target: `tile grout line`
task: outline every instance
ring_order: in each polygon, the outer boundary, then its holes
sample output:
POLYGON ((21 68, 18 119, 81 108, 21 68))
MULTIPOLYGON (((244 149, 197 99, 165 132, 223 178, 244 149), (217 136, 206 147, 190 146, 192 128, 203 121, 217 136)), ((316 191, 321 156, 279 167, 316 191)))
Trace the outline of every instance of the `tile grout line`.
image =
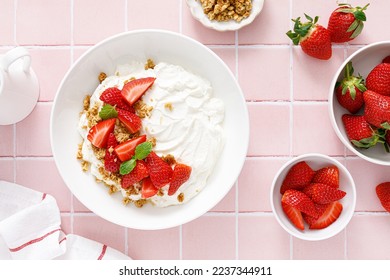
MULTIPOLYGON (((16 124, 13 124, 13 182, 16 183, 16 173, 17 169, 16 156, 16 133, 16 124)), ((14 32, 13 37, 14 43, 16 46, 17 36, 17 30, 16 32, 17 26, 16 24, 17 20, 17 12, 18 0, 14 0, 14 16, 13 14, 14 20, 14 32)))

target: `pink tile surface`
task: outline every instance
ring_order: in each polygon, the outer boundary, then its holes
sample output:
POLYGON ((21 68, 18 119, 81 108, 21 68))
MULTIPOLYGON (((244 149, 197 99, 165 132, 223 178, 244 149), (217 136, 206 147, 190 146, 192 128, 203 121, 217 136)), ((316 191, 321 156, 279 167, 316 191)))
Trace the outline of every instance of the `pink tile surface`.
POLYGON ((238 241, 239 245, 238 250, 239 259, 247 259, 251 260, 262 259, 281 259, 283 260, 290 259, 290 237, 279 225, 274 217, 270 216, 242 216, 238 218, 238 241))
POLYGON ((290 1, 280 0, 274 0, 270 1, 265 1, 261 12, 251 24, 239 30, 238 36, 240 44, 268 44, 272 45, 279 44, 287 44, 290 40, 285 34, 290 28, 290 1), (276 23, 270 28, 266 28, 270 22, 276 23))
POLYGON ((229 216, 204 216, 182 226, 183 242, 182 240, 183 259, 235 259, 235 217, 229 216), (211 236, 217 237, 219 238, 210 238, 211 236))
POLYGON ((60 0, 56 1, 46 0, 17 0, 16 31, 16 39, 18 44, 25 45, 56 45, 69 44, 71 40, 71 2, 67 0, 60 0))
MULTIPOLYGON (((15 125, 0 126, 0 179, 18 183, 55 196, 61 211, 62 227, 66 233, 75 233, 108 245, 136 259, 158 260, 163 259, 336 259, 390 259, 389 216, 382 207, 375 193, 375 186, 381 182, 390 181, 389 168, 366 162, 345 149, 332 129, 328 114, 328 92, 333 74, 346 58, 361 47, 373 42, 390 39, 390 30, 383 27, 390 5, 388 0, 372 1, 366 13, 368 19, 362 34, 351 43, 334 45, 332 58, 327 61, 320 61, 304 55, 299 47, 293 47, 285 33, 293 26, 291 18, 303 17, 303 13, 320 16, 319 23, 326 26, 328 16, 336 7, 336 1, 324 1, 314 6, 312 0, 266 0, 262 11, 252 24, 236 32, 218 32, 207 28, 193 18, 184 0, 150 1, 122 0, 107 1, 99 0, 5 0, 0 3, 0 54, 17 45, 26 45, 32 57, 32 64, 40 83, 40 97, 36 108, 26 119, 15 125), (224 61, 238 80, 246 99, 250 122, 250 141, 246 159, 241 173, 228 194, 206 214, 182 226, 156 231, 144 231, 124 228, 106 221, 92 213, 73 196, 65 185, 57 170, 52 154, 49 136, 50 113, 57 88, 65 73, 78 58, 95 43, 115 33, 140 28, 159 28, 184 34, 206 45, 224 61), (355 215, 346 229, 334 237, 324 241, 308 242, 291 237, 277 222, 271 210, 269 192, 275 174, 288 159, 312 151, 332 156, 339 160, 349 169, 356 183, 357 199, 355 215)), ((359 0, 348 0, 354 5, 365 5, 359 0)))
POLYGON ((42 103, 38 103, 30 115, 16 125, 16 155, 25 156, 51 156, 50 133, 49 126, 50 118, 51 104, 42 103))
POLYGON ((238 75, 240 84, 247 100, 289 100, 290 96, 289 92, 290 86, 290 72, 289 67, 280 68, 279 65, 285 64, 288 66, 290 59, 289 50, 287 47, 283 48, 271 48, 266 47, 262 48, 247 48, 239 49, 238 57, 239 63, 238 75), (257 86, 259 82, 263 85, 261 87, 257 86), (277 71, 279 75, 274 75, 275 71, 277 71), (264 67, 265 64, 269 67, 264 67))
POLYGON ((125 0, 116 0, 110 1, 98 0, 85 0, 83 1, 74 1, 74 32, 73 36, 75 44, 94 44, 104 39, 109 36, 125 31, 125 10, 123 9, 125 0))
POLYGON ((0 156, 13 156, 14 152, 14 125, 10 125, 2 126, 0 124, 0 156))
POLYGON ((175 259, 179 259, 180 255, 180 245, 179 240, 180 230, 179 226, 174 228, 157 231, 128 230, 128 236, 129 254, 135 259, 150 259, 158 260, 156 259, 164 260, 175 259))
POLYGON ((5 45, 10 45, 14 43, 14 18, 15 12, 14 5, 14 1, 2 1, 1 6, 2 4, 2 9, 0 9, 0 45, 4 44, 5 45))
POLYGON ((58 171, 54 161, 52 158, 21 158, 16 160, 16 183, 31 188, 40 192, 50 194, 55 198, 61 212, 70 212, 70 203, 71 193, 64 183, 58 171))

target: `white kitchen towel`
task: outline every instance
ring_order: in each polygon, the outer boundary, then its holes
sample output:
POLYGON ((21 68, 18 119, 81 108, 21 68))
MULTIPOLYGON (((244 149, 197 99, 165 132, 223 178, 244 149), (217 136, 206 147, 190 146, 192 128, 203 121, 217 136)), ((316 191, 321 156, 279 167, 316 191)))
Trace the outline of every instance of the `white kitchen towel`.
POLYGON ((65 235, 61 229, 61 221, 60 212, 54 198, 50 195, 38 192, 16 184, 0 180, 0 259, 17 259, 21 260, 32 259, 36 260, 63 259, 77 259, 81 260, 102 259, 129 259, 129 257, 103 244, 73 234, 65 235))

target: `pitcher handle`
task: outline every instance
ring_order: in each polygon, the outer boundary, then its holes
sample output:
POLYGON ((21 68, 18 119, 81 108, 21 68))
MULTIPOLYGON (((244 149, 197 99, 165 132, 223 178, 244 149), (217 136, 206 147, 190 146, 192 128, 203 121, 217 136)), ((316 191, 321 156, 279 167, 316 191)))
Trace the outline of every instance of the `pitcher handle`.
POLYGON ((12 49, 5 54, 0 61, 0 66, 4 71, 8 72, 10 65, 16 61, 21 58, 25 58, 23 60, 23 70, 24 72, 28 72, 30 68, 31 62, 31 57, 29 53, 26 48, 18 46, 12 49))

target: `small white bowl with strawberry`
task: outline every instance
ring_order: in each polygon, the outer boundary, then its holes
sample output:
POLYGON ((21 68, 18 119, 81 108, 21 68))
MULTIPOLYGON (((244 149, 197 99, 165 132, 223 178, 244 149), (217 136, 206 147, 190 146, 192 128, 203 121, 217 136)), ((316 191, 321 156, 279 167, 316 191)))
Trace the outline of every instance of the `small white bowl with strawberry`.
POLYGON ((331 83, 329 94, 329 112, 332 125, 338 137, 349 150, 360 157, 370 162, 382 165, 390 165, 390 92, 390 41, 385 41, 372 44, 362 48, 350 56, 340 67, 337 71, 331 83))
POLYGON ((335 159, 325 155, 312 153, 299 156, 292 159, 283 166, 276 175, 272 184, 270 196, 272 210, 279 224, 290 234, 298 238, 310 241, 323 240, 334 236, 339 233, 346 227, 353 215, 355 209, 356 199, 356 192, 354 180, 346 168, 340 162, 335 159))

